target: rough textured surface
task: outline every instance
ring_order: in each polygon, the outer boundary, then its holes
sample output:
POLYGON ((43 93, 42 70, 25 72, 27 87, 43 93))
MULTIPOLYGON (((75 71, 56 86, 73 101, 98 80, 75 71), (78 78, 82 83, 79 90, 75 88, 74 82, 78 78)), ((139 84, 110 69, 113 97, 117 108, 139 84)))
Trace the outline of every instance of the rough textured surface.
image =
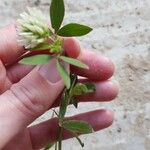
MULTIPOLYGON (((109 103, 101 103, 80 105, 79 110, 70 109, 68 113, 72 114, 86 111, 101 107, 106 107, 115 110, 115 121, 112 127, 100 132, 87 136, 83 136, 83 140, 86 142, 84 150, 101 150, 99 149, 108 150, 150 150, 150 27, 150 0, 91 0, 82 0, 80 1, 66 0, 67 11, 66 18, 66 22, 74 21, 79 22, 83 22, 94 27, 94 31, 90 34, 82 39, 81 40, 84 47, 98 51, 112 58, 116 65, 115 79, 120 82, 120 93, 116 101, 109 103)), ((14 21, 18 17, 19 13, 25 10, 25 6, 36 6, 41 8, 44 12, 48 11, 48 0, 0 0, 0 25, 1 27, 14 21)), ((69 150, 82 150, 75 140, 64 141, 64 149, 69 150)), ((47 118, 50 115, 45 115, 37 121, 47 118)))

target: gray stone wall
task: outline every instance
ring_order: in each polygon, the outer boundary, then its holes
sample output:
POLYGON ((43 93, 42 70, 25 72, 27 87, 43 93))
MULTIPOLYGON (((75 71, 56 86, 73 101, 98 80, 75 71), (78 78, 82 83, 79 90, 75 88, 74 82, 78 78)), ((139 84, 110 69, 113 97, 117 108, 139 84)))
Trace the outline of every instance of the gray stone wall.
MULTIPOLYGON (((69 22, 74 21, 88 24, 94 27, 94 31, 89 35, 79 39, 84 47, 103 54, 112 58, 116 66, 116 72, 114 78, 120 82, 120 93, 115 102, 106 103, 80 104, 79 110, 71 109, 67 112, 72 114, 105 107, 109 108, 115 111, 115 120, 113 125, 109 128, 88 136, 82 136, 83 140, 86 141, 85 146, 82 150, 150 150, 150 1, 148 0, 75 0, 65 0, 66 2, 67 14, 66 12, 65 22, 69 22)), ((26 6, 33 6, 40 7, 46 14, 48 11, 48 4, 49 0, 0 0, 0 27, 4 26, 13 22, 19 15, 19 13, 25 10, 26 6)), ((78 150, 82 149, 74 139, 64 142, 64 150, 78 150)), ((49 117, 49 113, 37 120, 37 122, 49 117)))

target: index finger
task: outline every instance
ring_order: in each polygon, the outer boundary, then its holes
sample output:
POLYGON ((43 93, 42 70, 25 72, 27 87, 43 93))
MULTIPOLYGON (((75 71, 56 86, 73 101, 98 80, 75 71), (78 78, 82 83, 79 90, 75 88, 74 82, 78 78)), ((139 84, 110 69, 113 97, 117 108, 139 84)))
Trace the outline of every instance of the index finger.
POLYGON ((73 38, 65 38, 64 43, 64 45, 63 45, 66 52, 70 57, 72 57, 76 58, 89 66, 89 69, 83 69, 76 67, 75 67, 71 65, 71 72, 76 73, 76 74, 81 76, 86 77, 92 80, 98 80, 98 81, 110 79, 109 78, 113 75, 114 71, 114 65, 112 61, 108 58, 106 57, 91 51, 85 50, 80 50, 80 45, 78 41, 73 38))
POLYGON ((17 40, 16 28, 14 24, 10 25, 9 25, 1 29, 0 30, 0 59, 5 65, 10 64, 16 60, 17 60, 17 58, 23 54, 24 50, 24 48, 23 47, 18 45, 17 40))

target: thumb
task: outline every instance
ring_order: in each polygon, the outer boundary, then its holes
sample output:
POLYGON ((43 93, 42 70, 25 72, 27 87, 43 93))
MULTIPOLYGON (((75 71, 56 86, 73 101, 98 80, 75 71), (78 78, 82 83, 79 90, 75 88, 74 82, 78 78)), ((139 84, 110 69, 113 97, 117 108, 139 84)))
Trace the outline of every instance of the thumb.
POLYGON ((62 91, 64 87, 64 84, 58 73, 56 69, 56 60, 52 60, 51 62, 47 64, 42 66, 38 66, 35 68, 25 77, 19 82, 18 83, 13 85, 10 89, 0 96, 0 134, 1 132, 0 139, 0 149, 16 135, 21 131, 23 130, 32 122, 38 117, 46 111, 53 103, 58 96, 62 91))

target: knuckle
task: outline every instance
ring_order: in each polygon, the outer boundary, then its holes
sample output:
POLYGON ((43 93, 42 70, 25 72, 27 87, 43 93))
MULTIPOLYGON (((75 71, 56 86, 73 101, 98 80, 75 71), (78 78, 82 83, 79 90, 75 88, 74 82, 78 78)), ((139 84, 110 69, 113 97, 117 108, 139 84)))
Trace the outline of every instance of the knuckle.
POLYGON ((33 94, 32 90, 28 89, 24 84, 17 83, 19 84, 14 84, 10 89, 11 93, 14 95, 19 105, 18 106, 23 113, 32 115, 36 115, 40 113, 44 106, 43 105, 39 99, 38 96, 39 95, 33 94))

